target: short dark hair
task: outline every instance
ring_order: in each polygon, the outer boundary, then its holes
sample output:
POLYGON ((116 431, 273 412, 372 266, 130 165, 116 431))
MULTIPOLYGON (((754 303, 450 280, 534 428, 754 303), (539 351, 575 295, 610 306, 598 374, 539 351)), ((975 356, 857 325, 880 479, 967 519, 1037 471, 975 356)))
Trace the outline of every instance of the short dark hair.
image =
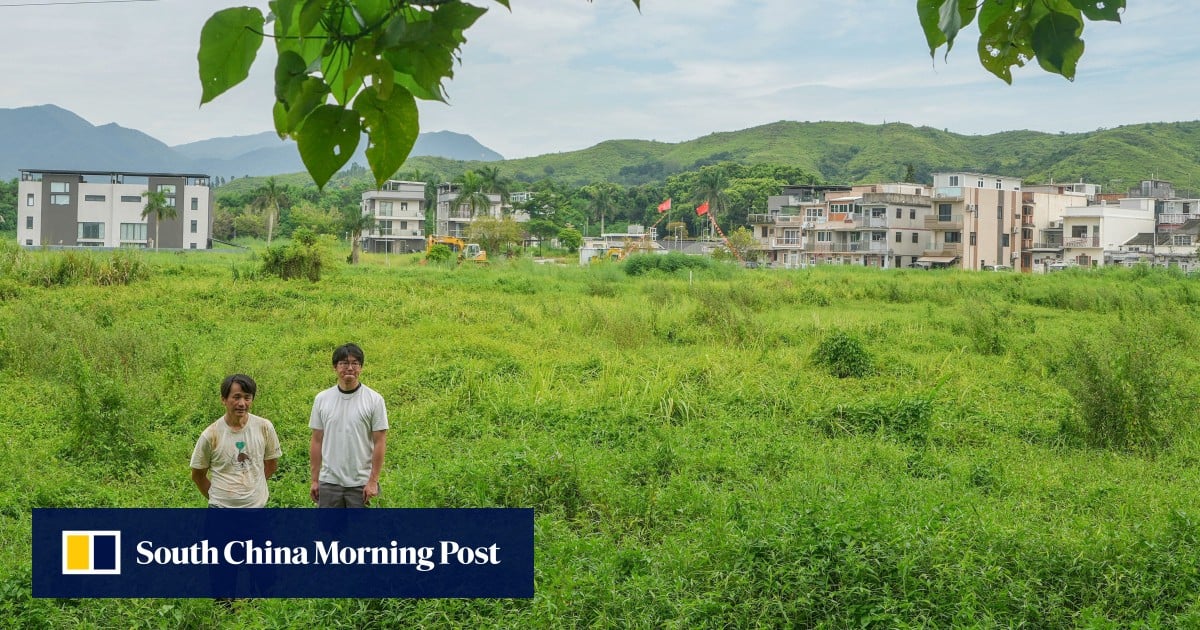
POLYGON ((337 362, 350 358, 354 358, 361 364, 365 362, 363 350, 357 344, 351 343, 347 343, 335 349, 332 356, 332 364, 336 366, 337 362))
POLYGON ((253 397, 255 396, 257 387, 255 381, 249 376, 241 373, 228 376, 222 382, 220 388, 222 400, 228 398, 234 383, 238 384, 243 392, 253 397))

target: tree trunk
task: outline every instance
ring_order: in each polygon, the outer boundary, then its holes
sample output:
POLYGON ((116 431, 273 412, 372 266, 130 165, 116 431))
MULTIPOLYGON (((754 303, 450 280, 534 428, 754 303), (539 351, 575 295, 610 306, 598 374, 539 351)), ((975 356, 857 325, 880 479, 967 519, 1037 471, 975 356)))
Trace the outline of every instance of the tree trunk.
POLYGON ((354 233, 352 236, 351 264, 359 264, 360 256, 360 249, 361 233, 354 233))
POLYGON ((273 210, 268 212, 268 234, 267 245, 269 246, 271 242, 273 233, 273 229, 274 217, 275 213, 273 210))

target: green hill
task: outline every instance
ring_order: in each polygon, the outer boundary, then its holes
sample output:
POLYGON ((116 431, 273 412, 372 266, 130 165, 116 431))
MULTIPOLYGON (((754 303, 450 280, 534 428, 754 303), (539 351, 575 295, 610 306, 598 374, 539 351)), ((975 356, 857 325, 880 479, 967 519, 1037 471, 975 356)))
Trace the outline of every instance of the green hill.
MULTIPOLYGON (((662 182, 668 175, 719 162, 750 164, 767 163, 801 167, 821 175, 827 182, 851 184, 900 180, 911 164, 919 180, 929 182, 932 172, 958 170, 985 172, 1034 182, 1083 180, 1102 185, 1105 190, 1121 191, 1143 179, 1166 179, 1182 190, 1200 190, 1200 121, 1140 124, 1075 134, 1054 134, 1022 130, 975 136, 899 123, 877 125, 843 122, 798 122, 782 121, 738 131, 715 133, 685 142, 669 143, 640 140, 610 140, 582 150, 493 162, 466 162, 422 156, 410 159, 400 172, 427 171, 449 179, 463 171, 487 165, 498 167, 503 174, 528 183, 549 178, 571 186, 607 180, 625 185, 662 182)), ((300 181, 311 181, 301 174, 300 181)))

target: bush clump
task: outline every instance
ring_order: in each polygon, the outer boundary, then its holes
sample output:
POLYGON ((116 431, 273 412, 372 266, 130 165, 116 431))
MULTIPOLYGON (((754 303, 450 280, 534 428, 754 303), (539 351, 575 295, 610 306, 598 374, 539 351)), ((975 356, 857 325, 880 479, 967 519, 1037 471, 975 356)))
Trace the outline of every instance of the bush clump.
POLYGON ((262 273, 277 276, 285 280, 295 278, 306 278, 313 282, 319 281, 329 255, 317 234, 310 229, 301 226, 292 233, 292 243, 269 246, 263 254, 262 273))
POLYGON ((870 375, 873 371, 873 359, 863 342, 856 336, 845 331, 837 330, 828 335, 819 342, 811 357, 813 363, 824 369, 837 378, 862 377, 870 375))
POLYGON ((445 263, 450 262, 454 255, 454 254, 450 247, 444 244, 435 244, 426 255, 426 261, 433 263, 445 263))
POLYGON ((677 252, 671 252, 665 255, 651 254, 637 254, 629 256, 624 262, 623 268, 626 274, 633 276, 643 275, 654 271, 658 271, 670 274, 683 269, 695 269, 702 270, 711 268, 714 264, 711 259, 701 256, 691 256, 677 252))

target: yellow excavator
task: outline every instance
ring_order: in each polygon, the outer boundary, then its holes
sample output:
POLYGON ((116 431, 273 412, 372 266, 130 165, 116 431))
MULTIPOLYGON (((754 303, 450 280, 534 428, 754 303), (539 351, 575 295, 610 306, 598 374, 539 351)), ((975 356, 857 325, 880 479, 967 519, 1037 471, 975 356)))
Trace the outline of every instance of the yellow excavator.
POLYGON ((427 256, 435 245, 446 245, 454 254, 459 262, 468 261, 483 264, 488 262, 486 252, 477 243, 467 243, 461 238, 450 236, 428 236, 427 241, 426 254, 427 256))

